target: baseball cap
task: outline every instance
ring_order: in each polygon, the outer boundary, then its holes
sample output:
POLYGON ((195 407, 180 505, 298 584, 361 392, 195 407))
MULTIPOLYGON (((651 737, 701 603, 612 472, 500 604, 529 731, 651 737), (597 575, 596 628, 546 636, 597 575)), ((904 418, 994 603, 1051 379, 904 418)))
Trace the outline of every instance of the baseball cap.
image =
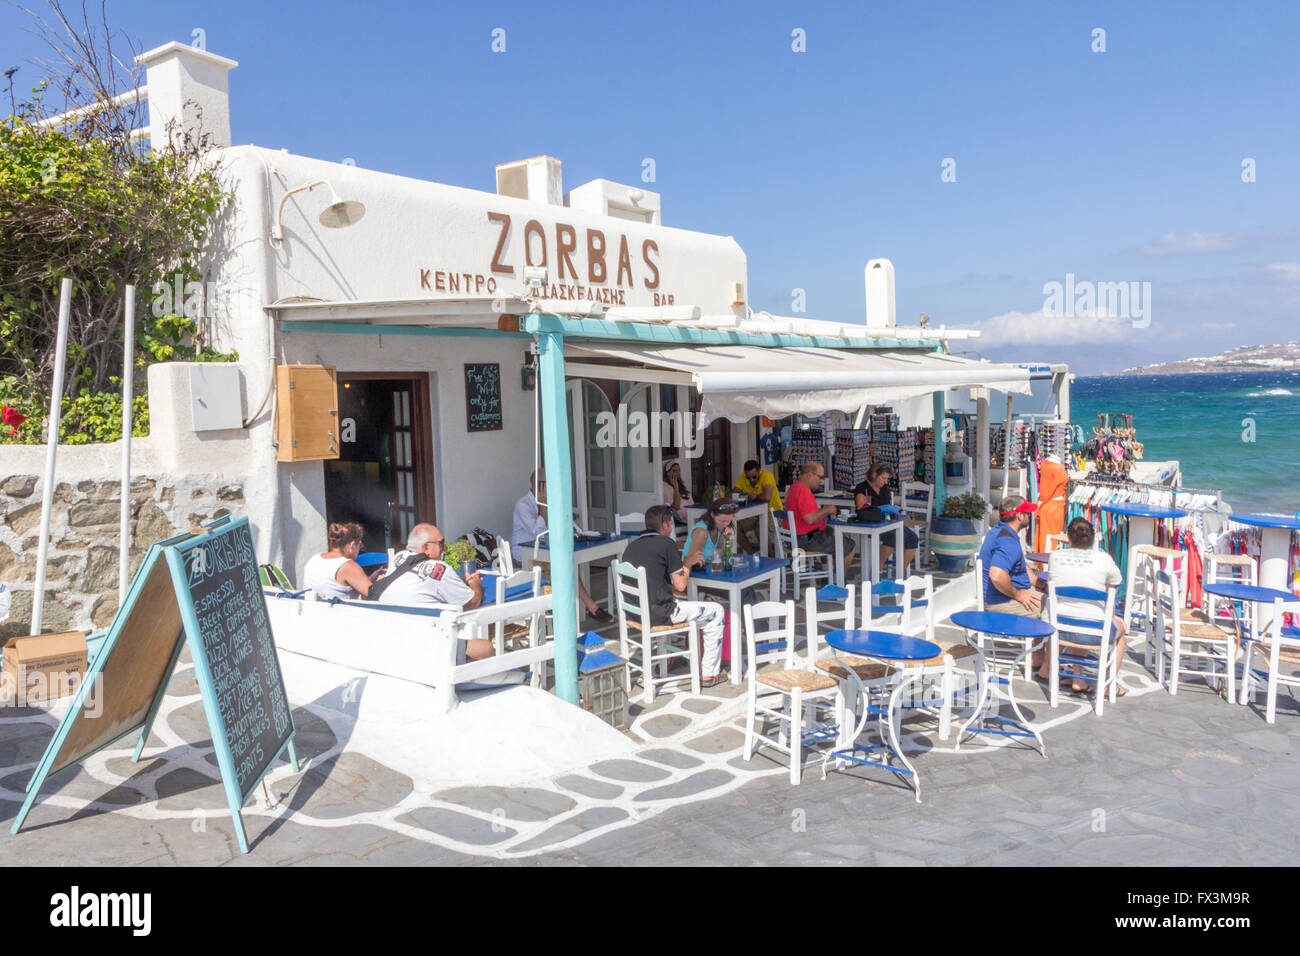
POLYGON ((1037 504, 1026 501, 1023 501, 1015 508, 1009 511, 1003 510, 999 512, 1001 516, 1007 516, 1019 513, 1034 513, 1037 509, 1037 504))

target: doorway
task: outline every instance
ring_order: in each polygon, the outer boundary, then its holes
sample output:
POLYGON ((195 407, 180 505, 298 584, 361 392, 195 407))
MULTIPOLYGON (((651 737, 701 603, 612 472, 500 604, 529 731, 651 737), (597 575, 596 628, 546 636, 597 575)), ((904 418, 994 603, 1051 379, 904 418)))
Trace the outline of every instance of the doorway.
POLYGON ((601 447, 597 440, 600 430, 600 414, 613 414, 612 405, 602 389, 588 379, 572 379, 567 384, 567 403, 570 428, 570 463, 574 484, 575 518, 584 530, 612 533, 615 529, 614 519, 616 500, 615 470, 616 462, 613 448, 601 447))
POLYGON ((325 462, 326 522, 359 522, 365 530, 363 551, 382 551, 403 548, 410 530, 419 522, 436 522, 432 469, 432 436, 429 421, 429 383, 427 373, 339 373, 339 406, 340 458, 325 462))

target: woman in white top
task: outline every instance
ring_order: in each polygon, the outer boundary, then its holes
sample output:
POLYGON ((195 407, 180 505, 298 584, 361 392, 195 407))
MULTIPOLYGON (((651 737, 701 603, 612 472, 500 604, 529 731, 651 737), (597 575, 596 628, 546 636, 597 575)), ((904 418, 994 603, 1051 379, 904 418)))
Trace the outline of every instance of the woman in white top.
POLYGON ((361 525, 354 523, 331 523, 327 533, 329 550, 308 560, 303 573, 303 585, 319 595, 349 600, 364 597, 369 593, 371 582, 354 559, 361 553, 364 530, 361 525))
POLYGON ((663 503, 673 510, 677 524, 688 524, 686 506, 694 504, 693 497, 681 478, 681 469, 678 462, 672 461, 667 464, 664 469, 664 482, 662 488, 663 503))
MULTIPOLYGON (((1082 587, 1100 591, 1119 586, 1123 579, 1119 569, 1109 554, 1094 548, 1095 534, 1093 526, 1085 517, 1075 517, 1066 528, 1071 547, 1052 551, 1048 564, 1049 578, 1056 588, 1069 587, 1082 587)), ((1057 610, 1060 616, 1085 618, 1094 612, 1095 605, 1059 596, 1057 610)), ((1116 645, 1114 661, 1121 662, 1124 658, 1126 629, 1122 618, 1115 614, 1113 618, 1116 645)), ((1087 683, 1075 676, 1071 689, 1077 693, 1088 689, 1087 683)), ((1122 685, 1117 685, 1117 696, 1123 696, 1127 693, 1122 685)), ((1074 674, 1082 674, 1081 666, 1073 666, 1074 674)), ((1049 665, 1045 658, 1044 669, 1049 665)), ((1040 671, 1040 676, 1049 676, 1040 671)))

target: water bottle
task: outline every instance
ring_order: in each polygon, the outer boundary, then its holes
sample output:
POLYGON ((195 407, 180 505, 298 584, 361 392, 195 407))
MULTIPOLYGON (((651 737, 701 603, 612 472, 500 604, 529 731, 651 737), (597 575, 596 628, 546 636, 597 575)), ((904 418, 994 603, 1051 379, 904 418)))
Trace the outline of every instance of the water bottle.
POLYGON ((723 571, 728 572, 732 571, 734 566, 733 557, 733 536, 730 528, 724 536, 723 544, 722 567, 723 571))

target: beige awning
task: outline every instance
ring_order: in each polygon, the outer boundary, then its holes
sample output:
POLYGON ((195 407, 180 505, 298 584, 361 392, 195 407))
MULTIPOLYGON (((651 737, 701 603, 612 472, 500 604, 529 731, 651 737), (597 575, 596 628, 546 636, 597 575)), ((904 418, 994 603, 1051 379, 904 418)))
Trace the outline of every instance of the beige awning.
POLYGON ((1030 394, 1029 369, 925 351, 897 349, 865 350, 822 348, 735 346, 651 346, 573 342, 565 344, 566 368, 570 375, 693 385, 702 395, 704 413, 710 418, 724 417, 739 423, 760 415, 778 419, 792 414, 816 415, 832 410, 852 412, 865 405, 881 405, 942 390, 983 386, 1019 394, 1030 394))

